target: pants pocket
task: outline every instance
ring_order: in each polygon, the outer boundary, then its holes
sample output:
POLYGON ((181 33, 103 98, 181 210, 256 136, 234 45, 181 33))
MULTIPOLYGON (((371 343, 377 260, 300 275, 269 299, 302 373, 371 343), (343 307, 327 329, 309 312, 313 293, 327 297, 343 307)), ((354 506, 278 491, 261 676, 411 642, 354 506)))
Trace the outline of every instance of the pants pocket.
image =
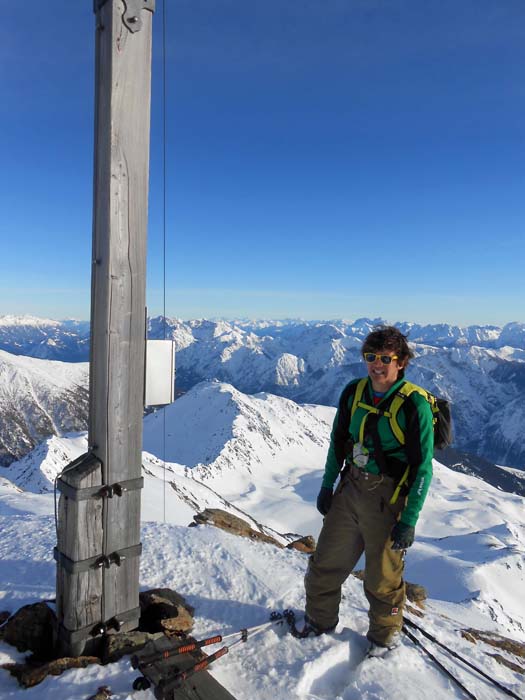
POLYGON ((381 498, 380 505, 380 509, 382 513, 391 515, 393 520, 395 521, 399 520, 399 518, 406 504, 406 497, 400 495, 394 504, 390 503, 394 490, 392 493, 386 495, 381 498))

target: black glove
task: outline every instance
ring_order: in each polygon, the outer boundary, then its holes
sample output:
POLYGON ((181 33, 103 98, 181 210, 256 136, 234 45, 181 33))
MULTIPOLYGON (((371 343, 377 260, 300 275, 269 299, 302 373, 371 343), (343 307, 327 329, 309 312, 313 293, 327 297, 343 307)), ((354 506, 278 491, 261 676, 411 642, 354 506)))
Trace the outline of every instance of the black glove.
POLYGON ((320 490, 317 499, 317 504, 316 502, 317 510, 324 516, 326 516, 331 506, 332 496, 332 489, 327 487, 322 486, 320 490))
POLYGON ((407 525, 400 521, 398 521, 391 531, 391 538, 393 541, 391 548, 394 550, 399 550, 408 549, 413 544, 415 536, 415 529, 413 526, 407 525))

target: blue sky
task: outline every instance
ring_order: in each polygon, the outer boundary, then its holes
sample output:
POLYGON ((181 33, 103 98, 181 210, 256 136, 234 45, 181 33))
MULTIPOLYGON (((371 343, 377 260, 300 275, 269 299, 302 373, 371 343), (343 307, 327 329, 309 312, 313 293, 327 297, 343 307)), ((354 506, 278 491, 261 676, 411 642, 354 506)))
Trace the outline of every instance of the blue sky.
MULTIPOLYGON (((168 315, 183 317, 333 318, 380 317, 396 321, 502 324, 514 320, 525 322, 525 7, 522 0, 249 0, 166 0, 167 139, 166 294, 168 315)), ((0 174, 0 234, 3 264, 0 282, 0 313, 89 318, 92 194, 94 16, 91 0, 55 0, 53 5, 33 0, 5 4, 0 25, 0 131, 2 163, 0 174)), ((151 314, 162 312, 163 285, 162 154, 162 0, 157 0, 154 39, 148 267, 148 305, 151 314)))

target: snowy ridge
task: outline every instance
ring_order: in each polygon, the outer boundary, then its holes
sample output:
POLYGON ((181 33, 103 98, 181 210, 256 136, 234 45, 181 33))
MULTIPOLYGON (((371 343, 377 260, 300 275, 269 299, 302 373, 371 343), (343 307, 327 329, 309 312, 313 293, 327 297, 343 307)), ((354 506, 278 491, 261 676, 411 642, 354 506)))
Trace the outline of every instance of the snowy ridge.
MULTIPOLYGON (((279 533, 311 534, 318 531, 318 519, 304 499, 315 497, 326 454, 334 409, 314 406, 300 406, 287 399, 269 395, 245 396, 229 385, 213 382, 201 384, 167 408, 145 417, 143 468, 145 483, 143 503, 143 519, 158 518, 158 500, 166 500, 166 520, 186 526, 196 513, 208 508, 219 508, 244 519, 255 529, 288 543, 292 537, 282 538, 279 533), (271 522, 267 522, 269 504, 273 501, 271 522), (164 442, 164 411, 167 429, 164 442), (282 497, 288 495, 291 502, 282 497)), ((4 470, 4 475, 20 488, 35 493, 51 493, 56 476, 72 461, 87 450, 86 433, 48 439, 27 455, 4 470)))
POLYGON ((64 468, 87 450, 87 433, 68 434, 62 437, 53 436, 44 441, 20 460, 12 463, 8 469, 2 470, 7 478, 20 489, 34 493, 48 493, 52 491, 55 479, 64 468))
POLYGON ((85 428, 88 405, 88 368, 86 364, 76 364, 39 360, 27 357, 13 355, 0 350, 0 464, 5 466, 24 455, 47 437, 53 435, 60 435, 85 428))
POLYGON ((196 386, 187 394, 165 409, 167 429, 164 456, 161 452, 163 421, 161 412, 147 416, 144 421, 144 449, 168 460, 190 467, 192 477, 207 484, 230 501, 280 532, 298 532, 311 535, 314 524, 310 510, 304 508, 304 501, 295 494, 292 508, 282 500, 283 491, 290 490, 313 497, 317 487, 316 479, 312 482, 312 470, 321 472, 324 467, 334 409, 321 407, 300 406, 284 398, 266 394, 246 396, 230 385, 214 382, 207 382, 196 386), (268 514, 268 503, 272 503, 272 523, 264 519, 268 514), (300 531, 294 527, 297 522, 302 523, 300 531))
POLYGON ((9 328, 22 328, 26 326, 37 328, 60 327, 60 321, 35 317, 28 315, 21 316, 5 315, 0 317, 0 327, 9 328))

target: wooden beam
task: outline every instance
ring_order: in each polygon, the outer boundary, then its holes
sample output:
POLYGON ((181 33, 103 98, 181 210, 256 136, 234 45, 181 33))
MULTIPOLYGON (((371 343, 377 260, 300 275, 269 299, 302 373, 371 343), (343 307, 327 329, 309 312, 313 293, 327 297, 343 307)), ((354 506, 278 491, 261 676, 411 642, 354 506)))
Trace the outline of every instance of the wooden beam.
MULTIPOLYGON (((139 479, 141 475, 142 430, 144 386, 146 242, 148 192, 152 21, 153 0, 94 0, 97 14, 94 197, 91 324, 89 451, 99 460, 99 467, 92 464, 89 475, 73 470, 63 477, 67 483, 79 489, 98 484, 109 486, 139 479)), ((57 611, 65 648, 69 653, 80 654, 93 645, 89 634, 84 643, 78 640, 79 629, 110 623, 124 631, 137 628, 139 600, 140 489, 134 488, 120 493, 118 488, 96 497, 91 505, 67 503, 72 499, 62 494, 57 549, 70 559, 76 556, 87 558, 98 548, 102 563, 85 571, 72 574, 63 572, 65 559, 58 557, 57 590, 57 611)))

